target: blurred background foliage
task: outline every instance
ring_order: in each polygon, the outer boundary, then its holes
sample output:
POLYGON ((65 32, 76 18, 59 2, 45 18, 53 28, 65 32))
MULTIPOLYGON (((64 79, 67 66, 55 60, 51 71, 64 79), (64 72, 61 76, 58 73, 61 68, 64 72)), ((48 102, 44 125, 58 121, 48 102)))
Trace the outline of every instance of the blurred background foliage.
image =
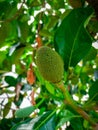
MULTIPOLYGON (((66 130, 87 130, 87 129, 91 130, 92 128, 88 121, 84 119, 75 111, 69 106, 63 102, 64 96, 60 90, 56 89, 56 85, 44 80, 38 71, 35 60, 36 58, 36 51, 39 47, 43 45, 48 46, 55 49, 61 56, 64 61, 64 74, 62 78, 62 81, 66 87, 67 86, 70 94, 74 101, 85 111, 90 115, 95 122, 98 122, 98 1, 96 0, 31 0, 0 0, 0 130, 4 130, 8 129, 15 130, 21 129, 38 130, 47 130, 48 127, 51 130, 57 129, 60 130, 66 128, 66 130), (21 111, 16 111, 18 109, 21 111)), ((92 129, 97 130, 98 126, 96 126, 92 129)))

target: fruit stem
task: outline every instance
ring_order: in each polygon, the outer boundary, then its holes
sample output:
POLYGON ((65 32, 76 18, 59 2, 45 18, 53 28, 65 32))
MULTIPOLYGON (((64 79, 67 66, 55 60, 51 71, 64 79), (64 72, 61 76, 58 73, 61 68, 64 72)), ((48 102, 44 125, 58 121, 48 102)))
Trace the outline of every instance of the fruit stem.
POLYGON ((57 84, 57 86, 62 92, 64 96, 64 103, 68 104, 70 107, 71 107, 79 114, 85 119, 90 122, 92 126, 95 126, 97 124, 93 121, 95 120, 91 120, 93 119, 80 107, 79 107, 76 103, 71 97, 68 90, 67 89, 64 85, 63 82, 62 84, 60 83, 61 84, 57 84))

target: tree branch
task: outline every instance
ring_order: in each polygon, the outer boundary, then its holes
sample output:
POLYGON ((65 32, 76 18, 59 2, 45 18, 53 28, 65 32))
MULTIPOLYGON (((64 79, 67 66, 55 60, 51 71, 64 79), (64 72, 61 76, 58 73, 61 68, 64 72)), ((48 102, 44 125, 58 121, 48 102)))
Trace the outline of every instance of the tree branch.
POLYGON ((64 103, 69 105, 71 107, 79 114, 85 119, 89 122, 91 122, 89 123, 93 126, 96 126, 97 124, 84 110, 75 103, 77 102, 74 102, 74 101, 71 97, 67 89, 68 88, 65 88, 64 84, 57 84, 57 87, 61 90, 63 94, 65 99, 64 98, 64 103))

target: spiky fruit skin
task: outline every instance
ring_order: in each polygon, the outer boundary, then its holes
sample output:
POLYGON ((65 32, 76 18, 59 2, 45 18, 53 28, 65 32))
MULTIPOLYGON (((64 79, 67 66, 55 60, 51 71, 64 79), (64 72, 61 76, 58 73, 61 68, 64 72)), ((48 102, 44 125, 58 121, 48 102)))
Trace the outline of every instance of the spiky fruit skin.
POLYGON ((49 47, 45 46, 40 47, 37 51, 36 56, 36 63, 39 71, 44 78, 45 79, 51 82, 55 83, 59 82, 62 78, 62 77, 64 70, 64 65, 62 60, 58 53, 53 50, 49 47))

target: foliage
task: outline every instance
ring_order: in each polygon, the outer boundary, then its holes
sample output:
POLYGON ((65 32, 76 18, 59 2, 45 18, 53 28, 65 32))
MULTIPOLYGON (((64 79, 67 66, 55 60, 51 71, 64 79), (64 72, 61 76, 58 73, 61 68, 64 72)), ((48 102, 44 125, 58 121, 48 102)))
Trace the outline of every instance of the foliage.
POLYGON ((91 129, 97 130, 98 126, 97 121, 98 123, 98 13, 97 9, 98 5, 97 0, 92 1, 88 0, 53 0, 55 1, 49 0, 0 0, 0 67, 0 129, 5 130, 7 129, 16 130, 22 129, 27 130, 47 130, 62 129, 66 127, 66 130, 77 130, 75 129, 84 130, 91 129), (41 75, 36 64, 36 50, 41 46, 48 46, 56 51, 60 55, 64 62, 64 73, 61 82, 57 84, 50 82, 46 81, 41 75), (22 106, 22 103, 27 99, 30 105, 25 103, 26 106, 22 106), (93 43, 96 43, 96 46, 93 46, 93 43))

